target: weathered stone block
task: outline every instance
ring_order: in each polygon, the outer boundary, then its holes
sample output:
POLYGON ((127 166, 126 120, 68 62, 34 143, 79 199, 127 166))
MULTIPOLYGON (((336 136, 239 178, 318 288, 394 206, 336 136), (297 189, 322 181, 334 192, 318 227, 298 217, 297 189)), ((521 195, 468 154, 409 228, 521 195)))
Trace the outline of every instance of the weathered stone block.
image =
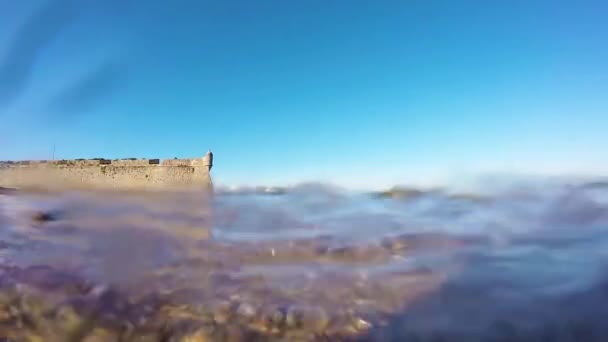
POLYGON ((192 164, 192 160, 190 159, 167 159, 162 161, 162 165, 171 166, 191 166, 192 164))

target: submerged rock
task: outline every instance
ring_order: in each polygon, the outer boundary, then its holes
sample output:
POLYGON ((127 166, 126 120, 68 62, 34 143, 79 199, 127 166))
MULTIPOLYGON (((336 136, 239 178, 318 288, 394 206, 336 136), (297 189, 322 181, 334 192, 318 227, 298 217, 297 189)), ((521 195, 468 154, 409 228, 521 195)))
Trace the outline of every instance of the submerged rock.
POLYGON ((395 187, 384 191, 373 193, 373 196, 377 198, 384 198, 401 199, 405 200, 408 199, 413 199, 418 198, 424 195, 426 193, 423 191, 418 189, 410 188, 399 187, 395 187))
POLYGON ((0 195, 9 195, 14 194, 17 190, 18 189, 2 187, 0 185, 0 195))
POLYGON ((250 304, 246 303, 241 303, 238 307, 236 311, 236 314, 242 319, 246 321, 250 321, 251 320, 255 317, 256 313, 256 309, 250 304))
POLYGON ((38 211, 34 213, 33 213, 31 217, 34 222, 38 223, 42 223, 54 221, 60 219, 61 215, 61 213, 57 211, 38 211))
POLYGON ((329 317, 325 310, 319 307, 299 306, 291 306, 287 312, 286 321, 288 327, 294 329, 300 329, 313 332, 320 332, 327 328, 329 321, 329 317))
POLYGON ((82 342, 118 342, 121 340, 117 333, 103 328, 95 328, 92 332, 83 339, 82 338, 82 342))

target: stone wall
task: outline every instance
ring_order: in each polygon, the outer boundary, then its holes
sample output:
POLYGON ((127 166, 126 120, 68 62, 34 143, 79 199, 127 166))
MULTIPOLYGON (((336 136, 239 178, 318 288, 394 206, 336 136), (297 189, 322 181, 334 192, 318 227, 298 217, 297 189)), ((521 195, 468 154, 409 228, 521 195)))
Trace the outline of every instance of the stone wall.
POLYGON ((29 188, 100 188, 150 190, 159 189, 182 190, 190 190, 210 189, 211 183, 209 168, 204 158, 194 159, 181 159, 179 164, 174 160, 166 160, 162 162, 158 159, 131 159, 111 160, 99 158, 95 159, 62 160, 54 161, 20 161, 0 162, 0 186, 6 187, 29 188))
POLYGON ((166 159, 168 160, 163 160, 162 165, 169 166, 191 166, 193 162, 193 160, 191 159, 166 159))

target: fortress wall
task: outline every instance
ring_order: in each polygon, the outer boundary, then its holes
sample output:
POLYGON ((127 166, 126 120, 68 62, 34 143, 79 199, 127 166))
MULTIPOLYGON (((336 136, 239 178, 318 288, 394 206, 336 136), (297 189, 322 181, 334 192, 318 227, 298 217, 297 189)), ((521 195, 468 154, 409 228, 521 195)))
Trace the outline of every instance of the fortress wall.
POLYGON ((111 165, 118 166, 141 166, 156 165, 160 164, 160 160, 158 159, 142 159, 130 160, 125 159, 121 160, 113 160, 111 161, 111 165))
POLYGON ((200 190, 210 188, 211 184, 209 168, 201 163, 194 163, 202 166, 173 166, 159 165, 160 161, 156 159, 143 159, 139 160, 79 160, 57 161, 42 163, 0 163, 0 185, 5 187, 58 189, 73 188, 97 188, 150 190, 159 189, 184 190, 200 190))
POLYGON ((165 159, 167 160, 163 160, 162 165, 167 166, 191 166, 193 162, 193 160, 191 159, 165 159))
POLYGON ((56 161, 53 161, 45 163, 54 166, 61 166, 59 165, 68 166, 97 166, 101 164, 100 160, 60 160, 56 161))

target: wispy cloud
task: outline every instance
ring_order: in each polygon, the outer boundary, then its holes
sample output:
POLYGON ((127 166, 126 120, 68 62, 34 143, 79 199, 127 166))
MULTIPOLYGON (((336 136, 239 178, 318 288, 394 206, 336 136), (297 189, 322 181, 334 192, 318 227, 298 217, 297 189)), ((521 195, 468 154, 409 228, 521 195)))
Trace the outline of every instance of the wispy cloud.
POLYGON ((53 97, 49 104, 49 108, 53 114, 53 119, 64 118, 72 118, 89 109, 98 104, 100 100, 114 92, 118 88, 126 81, 127 75, 127 68, 125 64, 119 62, 113 61, 106 61, 93 68, 69 86, 65 88, 53 97))
POLYGON ((64 29, 78 15, 78 7, 74 0, 56 0, 48 2, 29 17, 21 26, 9 44, 7 54, 0 61, 0 111, 9 105, 20 96, 26 86, 33 69, 41 53, 64 29))

